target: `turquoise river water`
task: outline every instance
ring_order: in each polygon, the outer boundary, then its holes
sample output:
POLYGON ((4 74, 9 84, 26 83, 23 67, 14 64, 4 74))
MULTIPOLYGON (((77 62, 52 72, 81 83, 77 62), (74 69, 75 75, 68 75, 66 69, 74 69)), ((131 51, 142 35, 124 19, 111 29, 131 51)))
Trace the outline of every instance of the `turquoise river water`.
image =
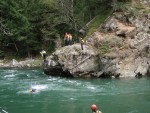
POLYGON ((93 79, 69 78, 53 77, 49 77, 43 73, 42 69, 0 69, 0 113, 91 113, 90 107, 94 102, 103 113, 150 113, 150 77, 144 77, 139 79, 135 78, 108 79, 93 79), (33 93, 29 91, 31 87, 37 89, 37 92, 33 93))

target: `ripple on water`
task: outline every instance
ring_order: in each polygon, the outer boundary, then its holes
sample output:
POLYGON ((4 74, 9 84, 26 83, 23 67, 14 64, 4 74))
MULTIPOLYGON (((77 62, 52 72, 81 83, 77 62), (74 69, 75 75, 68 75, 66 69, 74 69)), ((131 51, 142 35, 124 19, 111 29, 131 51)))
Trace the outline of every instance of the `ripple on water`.
POLYGON ((5 75, 4 78, 11 78, 17 76, 14 74, 8 74, 10 75, 5 75))
POLYGON ((30 74, 21 73, 13 74, 14 73, 6 75, 5 74, 4 79, 19 79, 26 78, 30 78, 30 74))
POLYGON ((88 86, 85 88, 92 90, 98 89, 94 86, 88 86))

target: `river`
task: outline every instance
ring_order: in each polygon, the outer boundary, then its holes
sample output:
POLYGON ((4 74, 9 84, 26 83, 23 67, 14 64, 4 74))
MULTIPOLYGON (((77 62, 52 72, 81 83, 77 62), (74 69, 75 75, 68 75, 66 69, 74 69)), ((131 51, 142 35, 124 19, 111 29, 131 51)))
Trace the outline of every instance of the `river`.
POLYGON ((144 77, 139 79, 135 78, 108 79, 95 79, 85 78, 87 79, 79 78, 69 78, 53 77, 49 77, 43 73, 42 69, 0 69, 0 113, 91 113, 90 107, 93 103, 97 105, 100 110, 104 113, 150 113, 150 77, 144 77), (37 89, 37 91, 33 93, 30 92, 31 87, 37 89))

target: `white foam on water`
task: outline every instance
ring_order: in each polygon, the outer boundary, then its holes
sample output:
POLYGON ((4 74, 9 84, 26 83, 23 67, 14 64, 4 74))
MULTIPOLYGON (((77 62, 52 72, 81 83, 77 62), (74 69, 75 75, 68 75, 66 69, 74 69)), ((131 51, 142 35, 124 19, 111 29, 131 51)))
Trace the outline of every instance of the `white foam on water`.
POLYGON ((28 77, 30 77, 30 74, 25 75, 28 77))
POLYGON ((22 77, 23 76, 23 77, 26 76, 26 77, 30 77, 30 74, 26 74, 26 73, 15 73, 10 71, 9 73, 7 73, 5 74, 4 78, 15 78, 15 77, 22 77), (10 72, 11 72, 11 73, 10 72))
POLYGON ((58 80, 58 78, 48 78, 48 81, 54 81, 58 80))
POLYGON ((5 75, 4 78, 12 78, 16 76, 15 74, 11 74, 9 75, 5 75))
POLYGON ((76 100, 78 100, 74 98, 70 98, 68 99, 72 101, 76 100))
POLYGON ((22 91, 16 92, 19 94, 28 94, 35 93, 33 94, 38 93, 47 89, 48 89, 48 86, 46 85, 30 85, 32 86, 28 89, 22 91), (36 89, 36 91, 34 92, 31 91, 32 89, 36 89))
POLYGON ((32 85, 31 88, 38 90, 45 90, 49 87, 46 85, 32 85))
POLYGON ((87 86, 87 89, 95 90, 97 88, 94 86, 87 86))
POLYGON ((5 75, 4 78, 12 78, 16 76, 17 74, 16 75, 17 71, 15 70, 8 70, 3 74, 5 75))
POLYGON ((72 84, 76 83, 76 81, 68 80, 67 82, 72 84))
POLYGON ((35 72, 39 72, 36 70, 31 70, 31 71, 35 72))

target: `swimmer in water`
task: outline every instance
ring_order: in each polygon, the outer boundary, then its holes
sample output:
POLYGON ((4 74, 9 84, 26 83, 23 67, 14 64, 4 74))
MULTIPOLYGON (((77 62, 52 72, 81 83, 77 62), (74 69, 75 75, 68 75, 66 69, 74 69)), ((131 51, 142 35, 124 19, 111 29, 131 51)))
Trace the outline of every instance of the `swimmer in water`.
POLYGON ((37 91, 35 88, 31 88, 30 91, 30 92, 34 92, 33 93, 37 91))

